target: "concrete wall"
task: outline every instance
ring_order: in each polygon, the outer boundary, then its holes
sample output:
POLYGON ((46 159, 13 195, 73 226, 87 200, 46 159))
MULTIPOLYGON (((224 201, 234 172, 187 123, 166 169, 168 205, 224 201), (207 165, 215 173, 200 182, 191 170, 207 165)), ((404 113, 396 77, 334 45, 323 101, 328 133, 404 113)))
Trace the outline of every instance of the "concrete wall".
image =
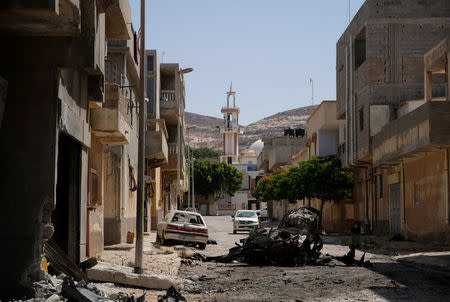
POLYGON ((337 128, 336 130, 320 130, 318 134, 318 156, 322 156, 335 155, 337 154, 338 139, 339 139, 338 135, 339 135, 337 128))

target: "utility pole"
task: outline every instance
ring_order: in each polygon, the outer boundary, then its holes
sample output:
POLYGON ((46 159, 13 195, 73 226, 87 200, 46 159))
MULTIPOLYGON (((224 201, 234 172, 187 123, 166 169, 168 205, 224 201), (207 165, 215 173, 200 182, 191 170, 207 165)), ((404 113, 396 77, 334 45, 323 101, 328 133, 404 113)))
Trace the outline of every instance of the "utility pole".
POLYGON ((312 101, 311 105, 314 105, 314 87, 313 80, 311 77, 310 80, 312 91, 312 101))
POLYGON ((351 19, 351 0, 348 0, 348 21, 350 25, 351 19))
POLYGON ((134 272, 140 274, 143 272, 143 231, 144 209, 144 177, 145 161, 144 157, 145 147, 146 113, 145 102, 145 72, 144 68, 145 62, 145 0, 141 0, 141 13, 140 36, 140 52, 139 56, 140 72, 140 83, 139 88, 140 92, 139 105, 139 121, 138 154, 138 177, 137 200, 136 227, 135 265, 134 272))
MULTIPOLYGON (((188 174, 190 175, 189 179, 188 196, 188 208, 192 207, 191 206, 191 176, 192 178, 192 189, 194 192, 193 186, 194 182, 193 181, 193 170, 194 172, 193 162, 192 157, 193 159, 193 150, 191 145, 188 145, 188 164, 189 162, 188 170, 188 174)), ((194 129, 198 126, 194 125, 193 125, 186 128, 187 132, 188 139, 188 143, 190 143, 190 130, 194 129)))

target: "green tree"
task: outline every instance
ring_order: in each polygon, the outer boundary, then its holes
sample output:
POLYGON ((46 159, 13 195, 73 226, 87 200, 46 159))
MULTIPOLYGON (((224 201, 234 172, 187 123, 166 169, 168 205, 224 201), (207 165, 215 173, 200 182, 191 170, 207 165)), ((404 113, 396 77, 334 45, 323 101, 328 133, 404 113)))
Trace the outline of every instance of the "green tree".
POLYGON ((206 147, 196 148, 191 148, 190 146, 186 146, 185 148, 185 152, 186 158, 190 158, 190 152, 193 152, 192 156, 196 159, 213 159, 217 161, 219 156, 222 154, 220 152, 206 147))
MULTIPOLYGON (((344 199, 352 198, 353 178, 352 173, 342 171, 340 160, 334 156, 329 156, 325 157, 314 157, 309 160, 301 162, 296 166, 292 167, 288 170, 274 173, 263 178, 259 181, 252 193, 259 201, 280 200, 287 200, 293 204, 296 200, 316 198, 321 200, 320 211, 322 213, 324 202, 337 202, 344 199)), ((322 215, 319 218, 319 228, 322 228, 322 215)))
POLYGON ((216 200, 225 194, 233 195, 241 186, 243 177, 242 173, 233 166, 225 163, 215 162, 212 163, 204 160, 194 160, 194 178, 195 192, 206 197, 213 196, 216 200))

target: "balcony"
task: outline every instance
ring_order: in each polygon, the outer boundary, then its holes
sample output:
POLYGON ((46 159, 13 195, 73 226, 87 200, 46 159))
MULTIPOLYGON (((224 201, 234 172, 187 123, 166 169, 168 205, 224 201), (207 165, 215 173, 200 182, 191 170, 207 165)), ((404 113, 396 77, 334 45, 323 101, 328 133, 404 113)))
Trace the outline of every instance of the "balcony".
POLYGON ((146 131, 145 142, 145 156, 151 168, 155 168, 160 167, 168 163, 168 147, 167 140, 165 134, 161 131, 152 130, 150 131, 146 131))
POLYGON ((160 116, 166 120, 166 122, 170 122, 172 123, 176 121, 180 111, 180 107, 179 109, 180 104, 177 97, 176 92, 175 90, 161 90, 160 95, 160 116))
POLYGON ((131 125, 131 115, 129 111, 128 104, 121 92, 119 86, 115 84, 105 84, 105 102, 102 108, 92 108, 90 112, 90 121, 92 129, 92 133, 99 138, 100 143, 107 145, 121 145, 130 143, 131 125))
POLYGON ((381 129, 382 130, 373 137, 373 162, 375 167, 387 167, 397 165, 401 159, 415 156, 420 153, 434 150, 446 146, 450 146, 450 102, 436 102, 428 102, 403 116, 391 122, 381 129))
POLYGON ((108 1, 97 1, 102 4, 101 8, 103 8, 105 12, 105 33, 109 41, 110 40, 125 40, 132 39, 128 31, 127 24, 131 23, 131 9, 128 0, 124 0, 108 1))
POLYGON ((54 36, 77 36, 80 32, 80 15, 81 13, 79 0, 21 0, 19 1, 5 0, 0 2, 0 28, 9 32, 27 35, 54 36))

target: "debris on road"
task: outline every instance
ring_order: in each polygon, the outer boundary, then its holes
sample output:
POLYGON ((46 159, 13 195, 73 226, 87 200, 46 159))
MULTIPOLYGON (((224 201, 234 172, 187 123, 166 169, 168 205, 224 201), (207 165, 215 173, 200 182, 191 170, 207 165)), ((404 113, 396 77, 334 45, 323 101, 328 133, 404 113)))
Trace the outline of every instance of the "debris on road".
POLYGON ((158 302, 187 302, 187 300, 178 292, 176 288, 172 286, 172 287, 169 288, 164 296, 158 296, 158 302))
POLYGON ((334 259, 339 261, 347 265, 348 266, 357 266, 362 267, 360 266, 369 267, 372 265, 370 261, 365 261, 365 251, 364 253, 360 259, 361 260, 356 260, 355 257, 355 250, 356 248, 354 244, 350 244, 350 250, 346 255, 342 256, 333 257, 334 259))
POLYGON ((217 245, 217 241, 213 239, 209 238, 208 237, 207 244, 212 245, 217 245))

